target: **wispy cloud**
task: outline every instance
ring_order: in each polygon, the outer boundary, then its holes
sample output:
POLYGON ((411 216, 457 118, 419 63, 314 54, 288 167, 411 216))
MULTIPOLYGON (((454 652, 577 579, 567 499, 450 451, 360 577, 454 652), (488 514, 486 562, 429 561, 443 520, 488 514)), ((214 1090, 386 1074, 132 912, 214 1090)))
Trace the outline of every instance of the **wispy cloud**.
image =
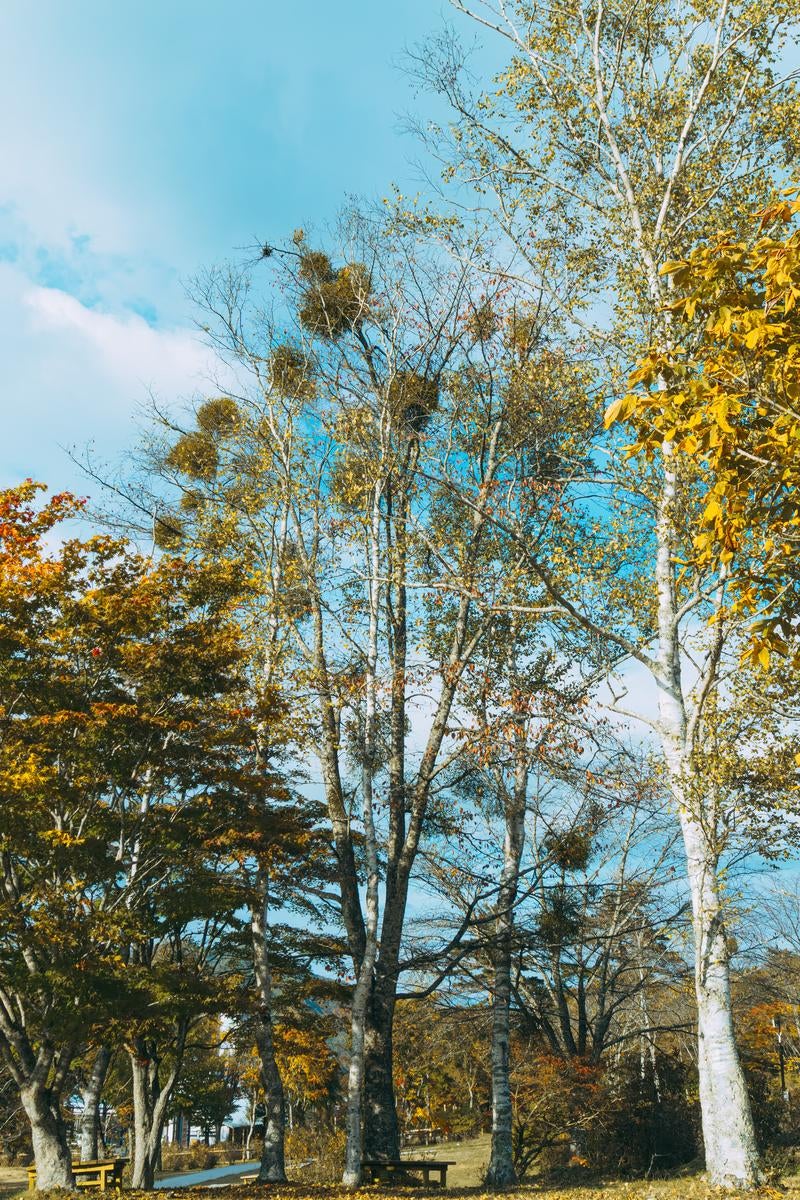
POLYGON ((72 295, 57 288, 33 287, 22 296, 23 303, 30 313, 32 330, 41 334, 52 332, 69 335, 74 354, 88 353, 99 356, 97 364, 125 384, 174 396, 199 387, 209 379, 213 365, 210 353, 190 330, 155 328, 139 315, 132 313, 119 316, 87 307, 72 295))

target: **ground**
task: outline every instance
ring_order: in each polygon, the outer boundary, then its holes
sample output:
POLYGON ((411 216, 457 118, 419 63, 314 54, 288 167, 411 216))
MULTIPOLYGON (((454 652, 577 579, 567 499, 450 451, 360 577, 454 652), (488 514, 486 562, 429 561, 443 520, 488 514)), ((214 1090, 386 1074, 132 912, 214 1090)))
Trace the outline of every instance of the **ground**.
MULTIPOLYGON (((740 1195, 751 1200, 800 1200, 800 1176, 761 1189, 756 1193, 721 1192, 708 1186, 698 1174, 686 1174, 666 1180, 636 1181, 600 1180, 588 1182, 545 1183, 522 1187, 504 1194, 506 1200, 659 1200, 720 1200, 723 1195, 731 1200, 740 1195)), ((489 1136, 468 1141, 416 1150, 413 1157, 454 1160, 457 1164, 448 1170, 447 1200, 490 1200, 478 1183, 488 1160, 489 1136)), ((158 1193, 159 1200, 263 1200, 266 1189, 270 1200, 344 1200, 352 1195, 339 1187, 307 1186, 299 1182, 295 1184, 267 1187, 251 1184, 177 1189, 158 1193)), ((364 1187, 356 1194, 363 1200, 422 1200, 441 1195, 440 1189, 364 1187)), ((25 1169, 0 1167, 0 1200, 5 1200, 24 1191, 27 1180, 25 1169)), ((153 1193, 126 1191, 124 1200, 153 1200, 153 1193)))
POLYGON ((27 1174, 24 1168, 0 1166, 0 1200, 5 1200, 5 1198, 13 1195, 21 1190, 25 1189, 27 1185, 27 1174))
MULTIPOLYGON (((784 1185, 763 1188, 755 1192, 724 1192, 708 1187, 698 1178, 683 1178, 679 1180, 643 1182, 599 1182, 593 1185, 565 1187, 561 1185, 524 1187, 503 1194, 505 1200, 724 1200, 800 1200, 800 1181, 788 1187, 784 1185)), ((354 1194, 340 1187, 305 1187, 301 1185, 269 1186, 251 1184, 227 1187, 185 1189, 157 1193, 159 1200, 263 1200, 266 1191, 270 1200, 352 1200, 354 1194)), ((441 1194, 434 1188, 426 1191, 421 1188, 389 1189, 371 1187, 359 1189, 354 1200, 428 1200, 441 1194)), ((494 1200, 493 1196, 478 1189, 447 1189, 448 1200, 494 1200)), ((154 1200, 154 1193, 125 1191, 125 1200, 154 1200)), ((56 1200, 56 1193, 51 1193, 48 1200, 56 1200)))

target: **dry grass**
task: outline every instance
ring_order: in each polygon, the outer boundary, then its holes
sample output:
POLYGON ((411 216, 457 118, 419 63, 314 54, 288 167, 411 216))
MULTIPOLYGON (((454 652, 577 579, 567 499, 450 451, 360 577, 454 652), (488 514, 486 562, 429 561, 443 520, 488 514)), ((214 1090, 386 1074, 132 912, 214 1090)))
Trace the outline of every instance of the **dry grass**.
MULTIPOLYGON (((539 1184, 519 1188, 504 1194, 505 1200, 724 1200, 800 1200, 800 1180, 794 1179, 753 1192, 723 1191, 708 1186, 700 1176, 653 1181, 602 1181, 580 1184, 539 1184)), ((159 1200, 264 1200, 265 1192, 271 1200, 353 1200, 354 1194, 339 1186, 275 1185, 246 1184, 212 1188, 183 1188, 158 1193, 159 1200)), ((425 1200, 442 1194, 440 1189, 364 1187, 355 1194, 356 1200, 425 1200)), ((447 1187, 448 1200, 494 1200, 494 1196, 477 1188, 447 1187)), ((26 1200, 67 1200, 68 1193, 54 1192, 47 1193, 20 1193, 26 1200)), ((125 1200, 153 1200, 153 1193, 125 1190, 125 1200)))
MULTIPOLYGON (((505 1200, 723 1200, 757 1200, 800 1200, 800 1181, 792 1180, 790 1184, 776 1185, 745 1193, 719 1190, 708 1186, 701 1177, 683 1177, 679 1179, 652 1181, 599 1181, 592 1183, 569 1185, 563 1183, 526 1186, 504 1194, 505 1200)), ((348 1200, 354 1195, 337 1186, 311 1188, 301 1185, 262 1186, 251 1184, 212 1189, 183 1189, 160 1194, 167 1200, 262 1200, 266 1190, 270 1200, 348 1200)), ((363 1187, 355 1195, 362 1200, 421 1200, 442 1194, 440 1189, 371 1187, 363 1187)), ((447 1187, 448 1200, 494 1200, 493 1195, 476 1188, 447 1187)), ((126 1200, 145 1200, 146 1193, 126 1193, 126 1200)))
POLYGON ((27 1188, 27 1172, 25 1168, 19 1167, 0 1166, 0 1200, 4 1200, 27 1188))
MULTIPOLYGON (((682 1174, 671 1179, 647 1181, 613 1180, 538 1182, 504 1194, 505 1200, 719 1200, 740 1197, 745 1200, 800 1200, 800 1175, 748 1193, 725 1191, 709 1187, 700 1174, 682 1174)), ((448 1170, 447 1200, 491 1200, 480 1184, 489 1156, 489 1139, 487 1135, 467 1141, 409 1150, 408 1157, 452 1160, 457 1164, 448 1170)), ((299 1182, 285 1185, 234 1184, 209 1188, 182 1188, 158 1193, 159 1200, 263 1200, 267 1192, 270 1200, 350 1200, 353 1194, 338 1186, 313 1186, 299 1182)), ((356 1195, 364 1200, 422 1200, 442 1194, 439 1188, 362 1187, 356 1195)), ((53 1193, 47 1198, 43 1193, 25 1194, 26 1172, 20 1168, 0 1168, 0 1200, 22 1193, 29 1200, 64 1200, 66 1193, 53 1193)), ((125 1190, 125 1200, 153 1200, 153 1194, 125 1190)))

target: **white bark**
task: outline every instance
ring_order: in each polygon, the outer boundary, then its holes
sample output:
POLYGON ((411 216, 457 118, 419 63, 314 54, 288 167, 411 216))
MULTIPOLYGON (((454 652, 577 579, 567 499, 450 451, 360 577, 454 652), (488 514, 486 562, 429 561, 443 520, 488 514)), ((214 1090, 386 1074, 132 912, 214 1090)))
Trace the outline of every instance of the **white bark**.
MULTIPOLYGON (((678 615, 675 592, 673 516, 676 482, 669 448, 664 449, 664 479, 657 524, 657 550, 658 652, 655 669, 659 698, 659 732, 673 800, 679 813, 692 902, 698 1030, 698 1070, 706 1167, 710 1182, 716 1186, 753 1187, 762 1179, 750 1104, 733 1030, 727 943, 718 872, 717 818, 701 787, 693 786, 691 738, 681 668, 678 615)), ((699 728, 695 718, 691 730, 699 728)))
POLYGON ((81 1092, 83 1107, 80 1123, 80 1157, 82 1162, 93 1161, 98 1158, 100 1134, 100 1098, 112 1056, 110 1047, 103 1045, 97 1051, 90 1075, 81 1092))
POLYGON ((491 1050, 492 1102, 492 1134, 490 1159, 485 1181, 487 1188, 502 1188, 514 1186, 518 1181, 513 1159, 513 1113, 510 1079, 510 1019, 511 963, 514 910, 518 887, 520 865, 523 847, 528 775, 524 745, 518 753, 513 792, 506 798, 503 861, 497 905, 496 943, 493 955, 492 1031, 491 1050))

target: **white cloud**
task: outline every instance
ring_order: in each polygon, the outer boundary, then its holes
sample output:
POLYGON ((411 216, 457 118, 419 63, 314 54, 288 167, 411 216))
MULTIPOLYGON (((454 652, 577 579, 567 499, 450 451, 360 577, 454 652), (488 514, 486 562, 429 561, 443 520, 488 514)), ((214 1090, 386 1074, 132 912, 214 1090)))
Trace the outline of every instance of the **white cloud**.
POLYGON ((55 288, 32 287, 23 296, 23 303, 30 313, 32 333, 42 336, 52 334, 69 337, 73 353, 96 355, 95 366, 105 370, 122 383, 142 392, 151 390, 168 396, 192 391, 208 379, 212 366, 212 357, 190 329, 164 330, 153 328, 138 314, 115 315, 88 308, 70 294, 55 288))
POLYGON ((4 365, 0 403, 4 436, 0 452, 2 471, 0 487, 31 475, 59 489, 66 487, 85 493, 88 482, 64 451, 74 447, 79 454, 90 440, 101 459, 116 461, 138 440, 135 420, 153 392, 166 407, 209 390, 214 372, 213 357, 189 327, 157 329, 133 313, 114 314, 89 307, 62 290, 33 285, 25 271, 12 264, 0 264, 0 309, 5 315, 0 327, 0 360, 4 365))

